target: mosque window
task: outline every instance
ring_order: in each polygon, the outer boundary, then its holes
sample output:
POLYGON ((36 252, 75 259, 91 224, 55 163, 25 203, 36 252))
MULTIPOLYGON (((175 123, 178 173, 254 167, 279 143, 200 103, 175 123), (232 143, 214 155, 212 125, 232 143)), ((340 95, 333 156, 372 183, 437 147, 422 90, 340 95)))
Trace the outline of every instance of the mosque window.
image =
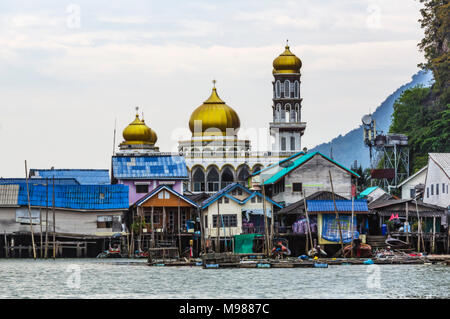
POLYGON ((221 188, 223 188, 230 184, 232 184, 234 181, 234 176, 232 170, 228 166, 223 169, 222 168, 221 179, 221 188))
POLYGON ((202 168, 201 167, 197 167, 194 169, 193 180, 193 191, 196 192, 204 192, 205 190, 205 175, 202 168))
POLYGON ((210 192, 217 192, 219 189, 219 175, 218 170, 214 167, 208 172, 207 177, 207 191, 210 192))
POLYGON ((286 116, 286 112, 284 107, 283 106, 280 110, 280 116, 281 114, 280 122, 285 122, 286 116))
POLYGON ((281 139, 281 149, 282 151, 286 151, 286 139, 287 138, 283 137, 281 139))
POLYGON ((297 81, 295 81, 294 86, 294 96, 295 98, 299 98, 299 82, 297 81))
POLYGON ((290 96, 290 82, 287 80, 285 80, 284 85, 284 96, 285 98, 289 98, 290 96))
POLYGON ((290 146, 291 150, 295 150, 295 137, 291 137, 290 140, 290 146))
POLYGON ((281 82, 279 81, 277 81, 275 86, 276 98, 280 98, 281 90, 281 82))
POLYGON ((300 113, 300 107, 298 103, 296 104, 295 104, 296 120, 297 122, 301 122, 300 113))
POLYGON ((249 171, 249 170, 248 166, 244 166, 239 170, 238 177, 238 181, 241 185, 246 186, 248 177, 250 176, 249 171))

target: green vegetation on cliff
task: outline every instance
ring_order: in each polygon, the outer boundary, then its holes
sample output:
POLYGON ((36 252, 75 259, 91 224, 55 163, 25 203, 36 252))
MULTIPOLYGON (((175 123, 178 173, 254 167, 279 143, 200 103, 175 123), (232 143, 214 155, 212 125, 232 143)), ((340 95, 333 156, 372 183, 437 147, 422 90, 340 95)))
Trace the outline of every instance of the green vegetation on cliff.
POLYGON ((450 5, 449 0, 419 0, 425 5, 421 12, 423 18, 419 21, 425 33, 424 39, 419 43, 419 47, 425 54, 426 62, 421 67, 432 71, 435 81, 432 88, 418 87, 407 90, 402 95, 395 103, 390 132, 405 134, 409 137, 411 174, 427 164, 428 152, 450 152, 450 52, 449 48, 450 42, 450 5))

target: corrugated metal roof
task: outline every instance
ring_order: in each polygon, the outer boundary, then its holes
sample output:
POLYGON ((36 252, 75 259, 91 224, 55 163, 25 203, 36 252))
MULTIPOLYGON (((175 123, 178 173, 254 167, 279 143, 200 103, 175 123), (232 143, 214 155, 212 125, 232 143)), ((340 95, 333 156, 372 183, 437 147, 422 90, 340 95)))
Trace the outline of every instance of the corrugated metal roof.
POLYGON ((263 172, 278 166, 281 170, 282 169, 282 165, 281 167, 280 164, 290 161, 297 157, 305 155, 305 152, 301 151, 293 155, 278 162, 262 169, 252 174, 251 175, 251 176, 255 176, 258 175, 263 172))
POLYGON ((367 196, 378 188, 378 186, 373 186, 375 187, 369 187, 367 188, 359 194, 359 197, 363 197, 367 196))
MULTIPOLYGON (((128 185, 55 185, 55 207, 62 208, 86 210, 97 210, 126 209, 129 207, 128 198, 128 185)), ((43 185, 29 185, 30 201, 31 206, 38 206, 43 207, 47 206, 52 207, 52 184, 48 188, 48 203, 47 200, 47 187, 43 185)), ((19 190, 17 205, 28 205, 27 191, 26 184, 18 184, 19 190)))
POLYGON ((105 169, 30 169, 30 179, 39 178, 51 178, 55 177, 55 181, 57 179, 73 178, 77 180, 79 184, 84 185, 105 185, 110 184, 109 170, 105 169))
POLYGON ((19 185, 0 185, 0 206, 17 206, 18 204, 19 185))
MULTIPOLYGON (((308 212, 334 212, 335 210, 334 204, 333 200, 307 200, 308 212)), ((352 200, 336 200, 336 205, 338 212, 352 212, 352 200)), ((368 212, 367 200, 354 200, 354 207, 353 211, 358 212, 368 212)))
POLYGON ((116 156, 112 158, 113 174, 114 178, 121 179, 188 179, 188 173, 184 157, 180 156, 164 156, 116 156))
POLYGON ((444 171, 448 178, 450 178, 450 153, 429 153, 430 158, 444 171))
POLYGON ((328 157, 317 151, 314 152, 305 154, 294 161, 292 165, 281 170, 273 175, 269 179, 264 182, 264 185, 272 184, 276 182, 293 170, 297 168, 305 163, 314 157, 314 156, 319 155, 347 171, 351 174, 357 177, 361 177, 358 174, 340 164, 328 157))
MULTIPOLYGON (((54 181, 55 185, 80 185, 80 183, 74 178, 59 178, 54 181)), ((26 179, 24 178, 1 178, 0 180, 0 184, 4 185, 5 184, 17 184, 26 183, 26 179)), ((50 186, 53 182, 51 178, 48 179, 44 178, 30 178, 29 180, 29 184, 42 185, 46 185, 47 181, 50 186)))
POLYGON ((282 208, 282 206, 268 197, 264 196, 259 192, 255 191, 251 191, 251 190, 243 186, 238 183, 233 183, 228 185, 224 188, 210 197, 201 204, 203 210, 213 203, 224 196, 226 196, 241 205, 245 204, 250 199, 255 196, 264 197, 268 201, 280 208, 282 208), (240 200, 232 196, 227 195, 236 188, 240 188, 245 192, 250 195, 245 200, 240 200))

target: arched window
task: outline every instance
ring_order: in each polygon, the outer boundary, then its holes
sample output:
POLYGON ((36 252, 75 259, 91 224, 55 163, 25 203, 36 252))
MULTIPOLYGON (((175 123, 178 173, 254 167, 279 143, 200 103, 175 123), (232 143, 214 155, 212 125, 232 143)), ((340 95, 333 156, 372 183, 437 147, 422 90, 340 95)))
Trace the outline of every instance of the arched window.
POLYGON ((281 117, 280 118, 280 122, 285 122, 285 120, 286 116, 285 118, 286 112, 284 106, 282 107, 280 107, 280 113, 281 117))
POLYGON ((286 151, 286 139, 285 137, 281 137, 281 151, 286 151))
POLYGON ((295 145, 295 137, 290 137, 290 148, 293 152, 296 148, 295 145))
POLYGON ((212 167, 209 171, 207 175, 207 191, 210 192, 217 192, 219 189, 219 173, 216 167, 212 167))
POLYGON ((291 106, 290 104, 286 104, 285 107, 285 114, 286 112, 285 116, 286 122, 289 122, 291 117, 291 106))
POLYGON ((240 168, 239 167, 238 176, 238 182, 242 185, 246 187, 248 184, 248 178, 250 175, 249 171, 249 167, 246 165, 245 165, 240 168))
POLYGON ((260 171, 262 168, 263 170, 263 166, 259 164, 257 164, 253 166, 252 172, 253 174, 260 171))
POLYGON ((221 174, 221 188, 223 188, 230 184, 232 184, 234 181, 234 175, 232 169, 228 166, 227 166, 223 168, 221 174))
POLYGON ((300 110, 300 106, 297 102, 295 105, 296 116, 296 120, 297 122, 301 122, 300 110))
POLYGON ((276 122, 280 122, 281 116, 281 104, 277 104, 276 107, 276 111, 275 120, 276 122))
POLYGON ((202 167, 201 167, 198 166, 194 168, 193 173, 193 185, 192 190, 195 192, 204 192, 205 190, 205 175, 202 167))
POLYGON ((295 81, 294 86, 294 96, 295 98, 299 98, 299 82, 297 81, 295 81))
POLYGON ((285 80, 284 85, 284 96, 285 98, 289 98, 290 96, 290 84, 289 80, 285 80))
POLYGON ((275 89, 276 98, 280 98, 281 94, 281 83, 279 80, 277 82, 276 80, 275 89))

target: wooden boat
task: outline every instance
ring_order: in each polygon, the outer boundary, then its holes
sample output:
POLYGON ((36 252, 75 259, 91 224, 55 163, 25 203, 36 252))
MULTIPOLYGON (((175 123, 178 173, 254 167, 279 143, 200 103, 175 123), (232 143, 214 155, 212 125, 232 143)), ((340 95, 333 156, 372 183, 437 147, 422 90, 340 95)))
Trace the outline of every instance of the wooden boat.
POLYGON ((372 248, 370 245, 362 243, 358 243, 360 244, 354 246, 350 244, 344 247, 344 254, 343 254, 345 258, 351 257, 352 253, 351 252, 353 247, 354 250, 353 257, 366 258, 372 257, 372 248))

